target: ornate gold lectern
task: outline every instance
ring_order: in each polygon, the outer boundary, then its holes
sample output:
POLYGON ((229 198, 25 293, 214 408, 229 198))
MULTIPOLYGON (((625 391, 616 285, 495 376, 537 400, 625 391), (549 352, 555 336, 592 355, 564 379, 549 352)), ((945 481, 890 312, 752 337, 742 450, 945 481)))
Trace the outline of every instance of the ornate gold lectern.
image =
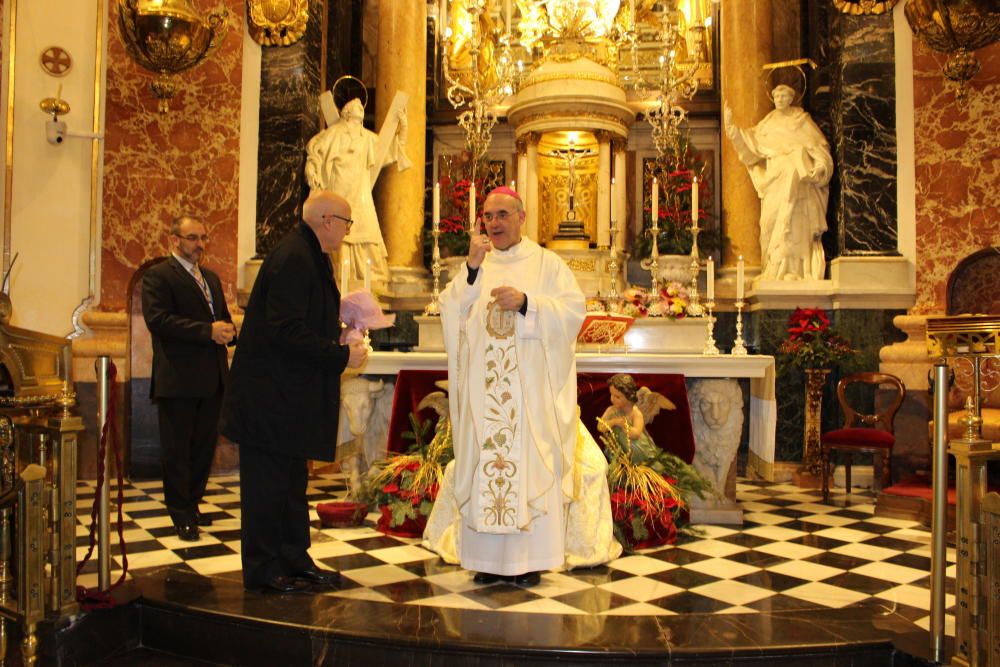
POLYGON ((69 389, 71 353, 69 340, 9 326, 10 301, 0 292, 0 662, 7 656, 7 620, 23 625, 22 653, 24 665, 35 665, 37 648, 37 624, 45 618, 61 618, 76 613, 76 561, 75 557, 77 440, 83 421, 70 412, 76 397, 69 389))

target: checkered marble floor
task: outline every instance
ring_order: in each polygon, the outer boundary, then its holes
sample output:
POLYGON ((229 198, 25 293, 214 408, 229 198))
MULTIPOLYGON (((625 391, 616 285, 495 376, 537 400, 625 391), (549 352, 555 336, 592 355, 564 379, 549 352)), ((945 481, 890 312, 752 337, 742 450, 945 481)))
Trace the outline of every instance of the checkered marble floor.
MULTIPOLYGON (((875 601, 926 630, 929 623, 930 583, 930 533, 916 522, 875 517, 871 494, 858 490, 851 496, 833 494, 831 504, 823 504, 819 490, 740 479, 736 494, 746 513, 743 527, 701 525, 680 536, 676 545, 629 554, 598 568, 544 574, 540 585, 526 590, 506 583, 478 586, 467 571, 443 563, 436 555, 419 546, 419 540, 386 536, 374 530, 374 513, 362 528, 322 529, 313 509, 312 557, 319 562, 343 573, 343 586, 325 595, 380 602, 467 609, 562 614, 658 615, 694 613, 752 613, 847 607, 875 601)), ((237 476, 212 478, 200 510, 215 519, 195 544, 178 539, 164 506, 160 482, 136 482, 125 487, 124 528, 130 577, 141 578, 146 571, 170 565, 202 575, 240 578, 239 490, 237 476)), ((78 484, 78 558, 85 556, 94 487, 92 481, 78 484)), ((339 475, 322 475, 310 479, 309 496, 312 504, 344 497, 347 488, 339 475)), ((954 551, 948 550, 946 632, 954 634, 954 551)), ((96 586, 96 555, 81 573, 80 585, 96 586)), ((122 570, 116 535, 113 531, 113 582, 122 570)))

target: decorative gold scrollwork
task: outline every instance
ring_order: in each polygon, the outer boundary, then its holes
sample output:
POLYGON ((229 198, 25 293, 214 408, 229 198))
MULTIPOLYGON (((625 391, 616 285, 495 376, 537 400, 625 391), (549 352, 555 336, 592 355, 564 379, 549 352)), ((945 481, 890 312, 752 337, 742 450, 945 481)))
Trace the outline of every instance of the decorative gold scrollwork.
POLYGON ((308 0, 247 0, 248 29, 251 36, 256 42, 264 46, 285 46, 295 43, 304 35, 309 17, 308 0))
POLYGON ((875 15, 884 13, 892 9, 898 0, 833 0, 833 4, 837 9, 843 13, 856 15, 861 14, 871 14, 875 15))

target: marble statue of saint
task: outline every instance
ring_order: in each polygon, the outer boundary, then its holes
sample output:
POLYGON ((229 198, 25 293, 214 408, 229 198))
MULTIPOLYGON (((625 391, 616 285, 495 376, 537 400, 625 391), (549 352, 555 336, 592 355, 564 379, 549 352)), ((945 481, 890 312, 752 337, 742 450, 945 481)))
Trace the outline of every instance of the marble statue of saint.
POLYGON ((738 382, 727 379, 707 379, 692 383, 689 394, 696 448, 693 464, 695 468, 711 481, 716 491, 721 495, 725 494, 728 475, 740 443, 743 423, 743 397, 738 382))
POLYGON ((724 111, 724 127, 740 159, 748 168, 752 182, 761 200, 760 241, 763 264, 760 278, 775 280, 822 280, 825 272, 825 260, 821 237, 826 228, 826 214, 833 163, 827 140, 808 113, 800 107, 791 105, 796 93, 789 85, 779 85, 772 90, 772 97, 775 108, 753 128, 742 129, 734 125, 731 110, 727 105, 724 111))
POLYGON ((385 283, 389 278, 386 247, 381 232, 372 195, 372 188, 382 168, 396 161, 399 171, 407 169, 411 164, 404 152, 407 132, 407 123, 405 101, 401 105, 394 102, 379 135, 363 127, 364 109, 360 99, 354 98, 344 104, 337 119, 311 139, 307 145, 306 179, 312 191, 330 190, 344 197, 350 204, 353 223, 348 234, 344 239, 344 252, 348 253, 354 278, 362 280, 366 270, 370 272, 371 280, 385 283))

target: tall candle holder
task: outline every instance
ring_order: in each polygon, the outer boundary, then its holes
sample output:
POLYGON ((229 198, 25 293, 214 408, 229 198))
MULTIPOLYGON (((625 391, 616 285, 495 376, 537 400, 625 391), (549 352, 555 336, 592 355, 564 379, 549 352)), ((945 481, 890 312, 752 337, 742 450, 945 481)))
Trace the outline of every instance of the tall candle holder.
POLYGON ((432 270, 433 283, 431 299, 424 310, 424 315, 431 316, 440 316, 440 305, 439 301, 440 287, 441 261, 439 243, 440 230, 436 223, 432 228, 433 243, 431 272, 432 270))
POLYGON ((742 335, 743 329, 742 311, 746 303, 741 298, 735 304, 737 310, 736 331, 736 336, 731 354, 734 356, 747 356, 748 352, 742 335))
MULTIPOLYGON (((698 279, 700 271, 700 266, 698 242, 698 236, 700 230, 697 217, 694 217, 692 221, 691 234, 692 232, 692 244, 690 270, 691 276, 691 280, 688 291, 689 293, 689 303, 686 310, 689 316, 698 317, 703 316, 705 312, 703 307, 700 303, 700 299, 698 289, 698 279)), ((695 196, 693 205, 696 206, 697 199, 695 196)), ((695 188, 697 188, 697 180, 695 180, 695 188)))
POLYGON ((690 265, 691 281, 688 288, 689 302, 686 310, 688 315, 694 317, 701 317, 705 315, 705 309, 700 302, 700 297, 698 289, 698 278, 701 266, 697 255, 693 251, 690 265))
POLYGON ((706 323, 707 334, 705 343, 702 354, 709 356, 715 356, 720 354, 720 351, 716 344, 714 336, 714 329, 715 319, 712 313, 715 304, 713 300, 708 300, 705 305, 707 324, 706 323))
POLYGON ((660 282, 658 261, 659 257, 658 246, 658 236, 659 232, 658 221, 654 218, 652 227, 648 231, 652 236, 651 253, 648 263, 648 267, 651 277, 651 292, 655 294, 659 293, 659 288, 660 282))
POLYGON ((608 269, 610 276, 610 289, 608 298, 609 310, 616 308, 619 297, 617 286, 619 269, 617 261, 617 249, 616 245, 617 223, 612 221, 610 232, 609 258, 608 269))

